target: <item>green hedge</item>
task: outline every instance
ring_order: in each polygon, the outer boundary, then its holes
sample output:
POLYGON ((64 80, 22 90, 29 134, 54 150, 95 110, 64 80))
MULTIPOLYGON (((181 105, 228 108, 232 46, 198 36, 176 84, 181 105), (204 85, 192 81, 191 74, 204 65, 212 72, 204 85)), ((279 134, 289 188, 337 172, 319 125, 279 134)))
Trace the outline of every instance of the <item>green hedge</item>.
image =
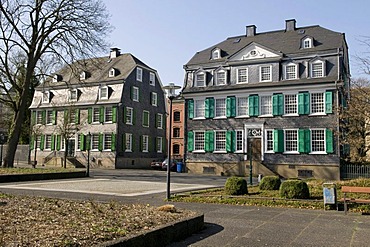
POLYGON ((265 176, 267 177, 263 177, 259 185, 259 189, 262 190, 279 190, 281 183, 281 181, 279 177, 277 176, 265 176))
POLYGON ((283 198, 292 199, 308 199, 310 196, 309 189, 307 183, 303 181, 299 180, 288 180, 286 181, 285 181, 281 184, 279 192, 281 197, 283 198))
POLYGON ((238 177, 232 177, 228 178, 225 184, 225 193, 229 195, 243 195, 248 193, 247 183, 245 179, 238 177))

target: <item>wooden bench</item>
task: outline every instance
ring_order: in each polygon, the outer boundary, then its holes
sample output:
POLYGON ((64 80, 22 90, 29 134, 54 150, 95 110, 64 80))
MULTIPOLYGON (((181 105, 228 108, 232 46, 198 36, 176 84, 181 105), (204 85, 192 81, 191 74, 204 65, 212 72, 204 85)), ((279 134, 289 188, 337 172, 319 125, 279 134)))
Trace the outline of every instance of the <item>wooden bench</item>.
POLYGON ((340 200, 344 202, 344 211, 346 215, 348 210, 347 205, 347 203, 355 203, 370 204, 370 199, 362 199, 348 198, 346 197, 346 193, 357 193, 370 194, 370 187, 364 187, 346 186, 342 186, 341 189, 343 193, 343 198, 340 200))

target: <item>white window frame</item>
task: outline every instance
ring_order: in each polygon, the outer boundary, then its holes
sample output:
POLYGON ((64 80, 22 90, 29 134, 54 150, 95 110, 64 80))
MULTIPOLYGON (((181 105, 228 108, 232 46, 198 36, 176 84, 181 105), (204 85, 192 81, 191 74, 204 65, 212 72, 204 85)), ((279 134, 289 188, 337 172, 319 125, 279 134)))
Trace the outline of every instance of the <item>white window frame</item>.
POLYGON ((311 37, 307 37, 303 39, 302 42, 302 47, 303 49, 307 49, 312 48, 312 42, 313 44, 312 39, 311 37))
POLYGON ((243 96, 241 97, 237 97, 236 100, 236 117, 249 117, 249 111, 248 98, 247 96, 243 96), (243 105, 241 105, 241 100, 244 100, 243 105), (245 109, 243 110, 245 114, 240 113, 242 112, 241 109, 245 109))
POLYGON ((138 102, 139 102, 139 97, 140 97, 139 95, 140 91, 139 93, 139 88, 134 86, 133 85, 132 91, 133 89, 132 95, 133 93, 132 97, 133 99, 131 100, 138 102))
POLYGON ((215 98, 214 101, 214 114, 215 118, 226 118, 226 98, 215 98))
POLYGON ((49 90, 47 91, 42 92, 42 103, 50 103, 50 92, 49 90))
POLYGON ((131 133, 125 133, 125 152, 132 152, 132 137, 133 137, 131 133))
POLYGON ((220 49, 214 49, 212 52, 212 59, 217 59, 221 58, 221 53, 220 49))
POLYGON ((194 119, 205 119, 205 100, 203 99, 198 99, 194 100, 194 119))
POLYGON ((237 80, 237 84, 243 84, 248 83, 248 68, 238 68, 236 72, 237 80), (244 72, 242 71, 246 71, 244 73, 246 74, 241 74, 241 72, 244 72))
POLYGON ((260 112, 259 116, 261 117, 272 116, 273 112, 272 95, 260 95, 259 98, 259 108, 260 112), (264 105, 263 103, 265 98, 269 98, 269 100, 270 100, 268 105, 264 105), (267 109, 266 108, 270 110, 268 111, 269 112, 263 111, 263 109, 267 109))
POLYGON ((310 129, 310 150, 311 150, 310 154, 327 154, 326 149, 326 130, 321 128, 312 128, 314 129, 310 129), (316 141, 317 142, 322 142, 323 150, 324 151, 313 151, 314 142, 316 141), (313 139, 314 133, 314 131, 322 131, 323 140, 315 140, 313 139))
POLYGON ((263 65, 265 66, 260 66, 259 69, 260 82, 271 82, 272 80, 272 66, 270 65, 263 65), (268 68, 269 72, 267 73, 262 70, 266 69, 268 68), (263 77, 268 76, 268 79, 267 79, 263 77))
POLYGON ((43 112, 42 114, 43 111, 39 110, 41 111, 36 111, 36 124, 40 125, 43 124, 43 115, 42 117, 43 112))
POLYGON ((163 114, 159 113, 157 113, 157 128, 159 129, 163 129, 163 114))
POLYGON ((214 137, 215 135, 214 142, 214 153, 226 153, 226 130, 216 130, 218 131, 214 131, 214 137))
POLYGON ((310 63, 310 77, 313 78, 321 78, 326 76, 325 73, 325 61, 320 60, 316 60, 316 61, 310 63), (321 64, 321 70, 321 75, 320 75, 315 74, 320 72, 316 67, 315 69, 314 66, 318 65, 321 64))
POLYGON ((98 107, 93 107, 92 110, 92 123, 100 123, 100 108, 98 107), (96 111, 98 112, 97 117, 98 115, 97 120, 96 122, 95 115, 96 117, 95 113, 96 111))
POLYGON ((132 125, 133 123, 133 119, 134 109, 131 107, 126 107, 126 115, 125 124, 127 124, 132 125))
POLYGON ((54 116, 53 110, 46 110, 46 118, 45 122, 46 120, 46 125, 52 125, 53 123, 53 114, 54 116), (49 115, 50 114, 52 115, 49 115))
POLYGON ((110 133, 104 133, 103 136, 103 151, 111 151, 112 145, 112 134, 110 133))
POLYGON ((91 151, 99 151, 99 138, 100 134, 98 133, 92 133, 91 136, 91 151))
POLYGON ((52 135, 50 134, 46 134, 45 137, 44 146, 45 144, 44 149, 45 150, 51 150, 52 148, 52 135))
POLYGON ((158 101, 157 98, 158 98, 157 93, 153 92, 151 92, 151 105, 153 106, 157 106, 158 101))
POLYGON ((227 79, 227 75, 226 70, 219 70, 215 72, 216 82, 215 84, 218 85, 226 85, 227 79))
POLYGON ((78 100, 78 89, 70 89, 69 92, 69 101, 74 102, 78 100))
POLYGON ((298 79, 298 68, 297 64, 293 63, 289 63, 284 66, 284 76, 285 80, 293 80, 298 79), (293 70, 295 71, 287 71, 291 68, 295 68, 293 70))
POLYGON ((149 136, 147 135, 143 135, 142 138, 142 152, 149 152, 149 136))
MULTIPOLYGON (((37 150, 41 150, 41 135, 37 135, 35 139, 35 146, 37 150)), ((45 146, 45 143, 44 144, 45 146)))
POLYGON ((140 82, 142 82, 143 78, 143 69, 138 67, 137 66, 136 75, 136 80, 140 82))
POLYGON ((284 129, 284 154, 299 154, 298 147, 299 149, 299 142, 298 129, 284 129), (295 143, 296 147, 296 150, 292 151, 287 151, 287 143, 288 141, 290 142, 294 142, 294 140, 288 140, 287 139, 287 134, 288 130, 289 132, 293 131, 292 132, 294 131, 296 136, 296 141, 295 139, 296 145, 295 143))
POLYGON ((111 78, 116 76, 116 69, 115 68, 111 68, 109 71, 108 77, 110 77, 111 78))
POLYGON ((162 153, 163 147, 163 137, 157 137, 156 140, 156 149, 157 153, 162 153))
POLYGON ((204 150, 205 144, 205 131, 194 131, 194 144, 193 153, 203 153, 206 151, 204 150), (202 135, 201 134, 203 135, 203 139, 201 139, 197 140, 198 135, 202 135), (200 148, 201 147, 203 148, 200 148))
POLYGON ((274 134, 272 129, 266 129, 265 132, 265 139, 264 137, 265 143, 265 153, 274 153, 274 134), (269 143, 271 146, 270 150, 269 148, 269 143), (269 137, 269 133, 271 133, 270 135, 269 137))
POLYGON ((108 99, 109 89, 108 91, 108 86, 103 86, 99 88, 99 99, 101 100, 108 99), (103 95, 104 92, 102 91, 106 90, 106 95, 103 95))
POLYGON ((206 85, 206 73, 204 72, 199 72, 195 74, 195 86, 198 87, 205 87, 206 85), (198 76, 203 76, 203 80, 199 80, 198 76))
POLYGON ((85 80, 86 78, 86 72, 84 71, 83 70, 80 74, 80 80, 85 80))
POLYGON ((112 123, 113 121, 113 107, 111 106, 108 106, 104 107, 104 122, 107 123, 112 123))
POLYGON ((240 130, 235 130, 235 139, 236 137, 235 144, 235 153, 243 153, 244 151, 244 132, 241 128, 240 130), (241 147, 239 149, 238 147, 240 143, 241 147))
POLYGON ((288 94, 284 94, 284 116, 298 116, 298 94, 294 93, 286 93, 288 94), (288 106, 292 108, 293 110, 293 103, 290 102, 292 102, 290 98, 295 98, 295 112, 287 112, 287 110, 288 106), (286 102, 289 101, 289 104, 286 102))
POLYGON ((149 79, 150 77, 149 82, 149 83, 151 86, 155 86, 155 74, 152 72, 150 72, 149 76, 150 74, 149 79))
POLYGON ((75 108, 72 108, 68 110, 68 117, 69 115, 68 123, 71 124, 75 124, 76 120, 76 114, 77 112, 75 108))
POLYGON ((321 91, 311 91, 310 94, 310 115, 314 116, 321 115, 326 115, 325 110, 325 93, 321 91), (320 95, 320 96, 322 99, 321 103, 320 101, 319 103, 317 99, 314 100, 315 95, 320 95), (321 108, 323 110, 321 111, 317 111, 313 112, 314 108, 321 108), (314 106, 315 103, 315 107, 314 106))

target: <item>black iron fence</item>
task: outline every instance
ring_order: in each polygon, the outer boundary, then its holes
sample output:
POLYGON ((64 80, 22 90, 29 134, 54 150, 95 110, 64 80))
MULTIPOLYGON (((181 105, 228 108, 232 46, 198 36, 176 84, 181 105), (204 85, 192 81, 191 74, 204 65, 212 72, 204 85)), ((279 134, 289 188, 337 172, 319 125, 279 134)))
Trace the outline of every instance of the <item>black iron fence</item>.
POLYGON ((342 163, 340 169, 340 173, 341 179, 347 179, 366 178, 370 178, 370 164, 368 163, 363 164, 359 163, 342 163))

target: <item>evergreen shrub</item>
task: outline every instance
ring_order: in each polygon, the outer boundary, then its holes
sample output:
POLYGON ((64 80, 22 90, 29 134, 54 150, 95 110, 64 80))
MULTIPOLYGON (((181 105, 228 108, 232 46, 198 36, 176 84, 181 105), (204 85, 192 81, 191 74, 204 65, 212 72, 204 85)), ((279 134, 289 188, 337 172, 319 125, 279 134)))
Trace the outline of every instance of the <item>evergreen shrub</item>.
POLYGON ((231 177, 227 179, 225 185, 225 193, 228 195, 243 195, 248 193, 247 183, 245 179, 238 177, 231 177))
POLYGON ((262 190, 279 190, 281 183, 281 181, 279 177, 277 176, 267 176, 263 177, 259 185, 259 189, 262 190))
POLYGON ((281 197, 283 198, 292 199, 308 199, 310 196, 309 189, 307 183, 303 181, 299 180, 287 180, 283 182, 282 181, 279 192, 281 197))

